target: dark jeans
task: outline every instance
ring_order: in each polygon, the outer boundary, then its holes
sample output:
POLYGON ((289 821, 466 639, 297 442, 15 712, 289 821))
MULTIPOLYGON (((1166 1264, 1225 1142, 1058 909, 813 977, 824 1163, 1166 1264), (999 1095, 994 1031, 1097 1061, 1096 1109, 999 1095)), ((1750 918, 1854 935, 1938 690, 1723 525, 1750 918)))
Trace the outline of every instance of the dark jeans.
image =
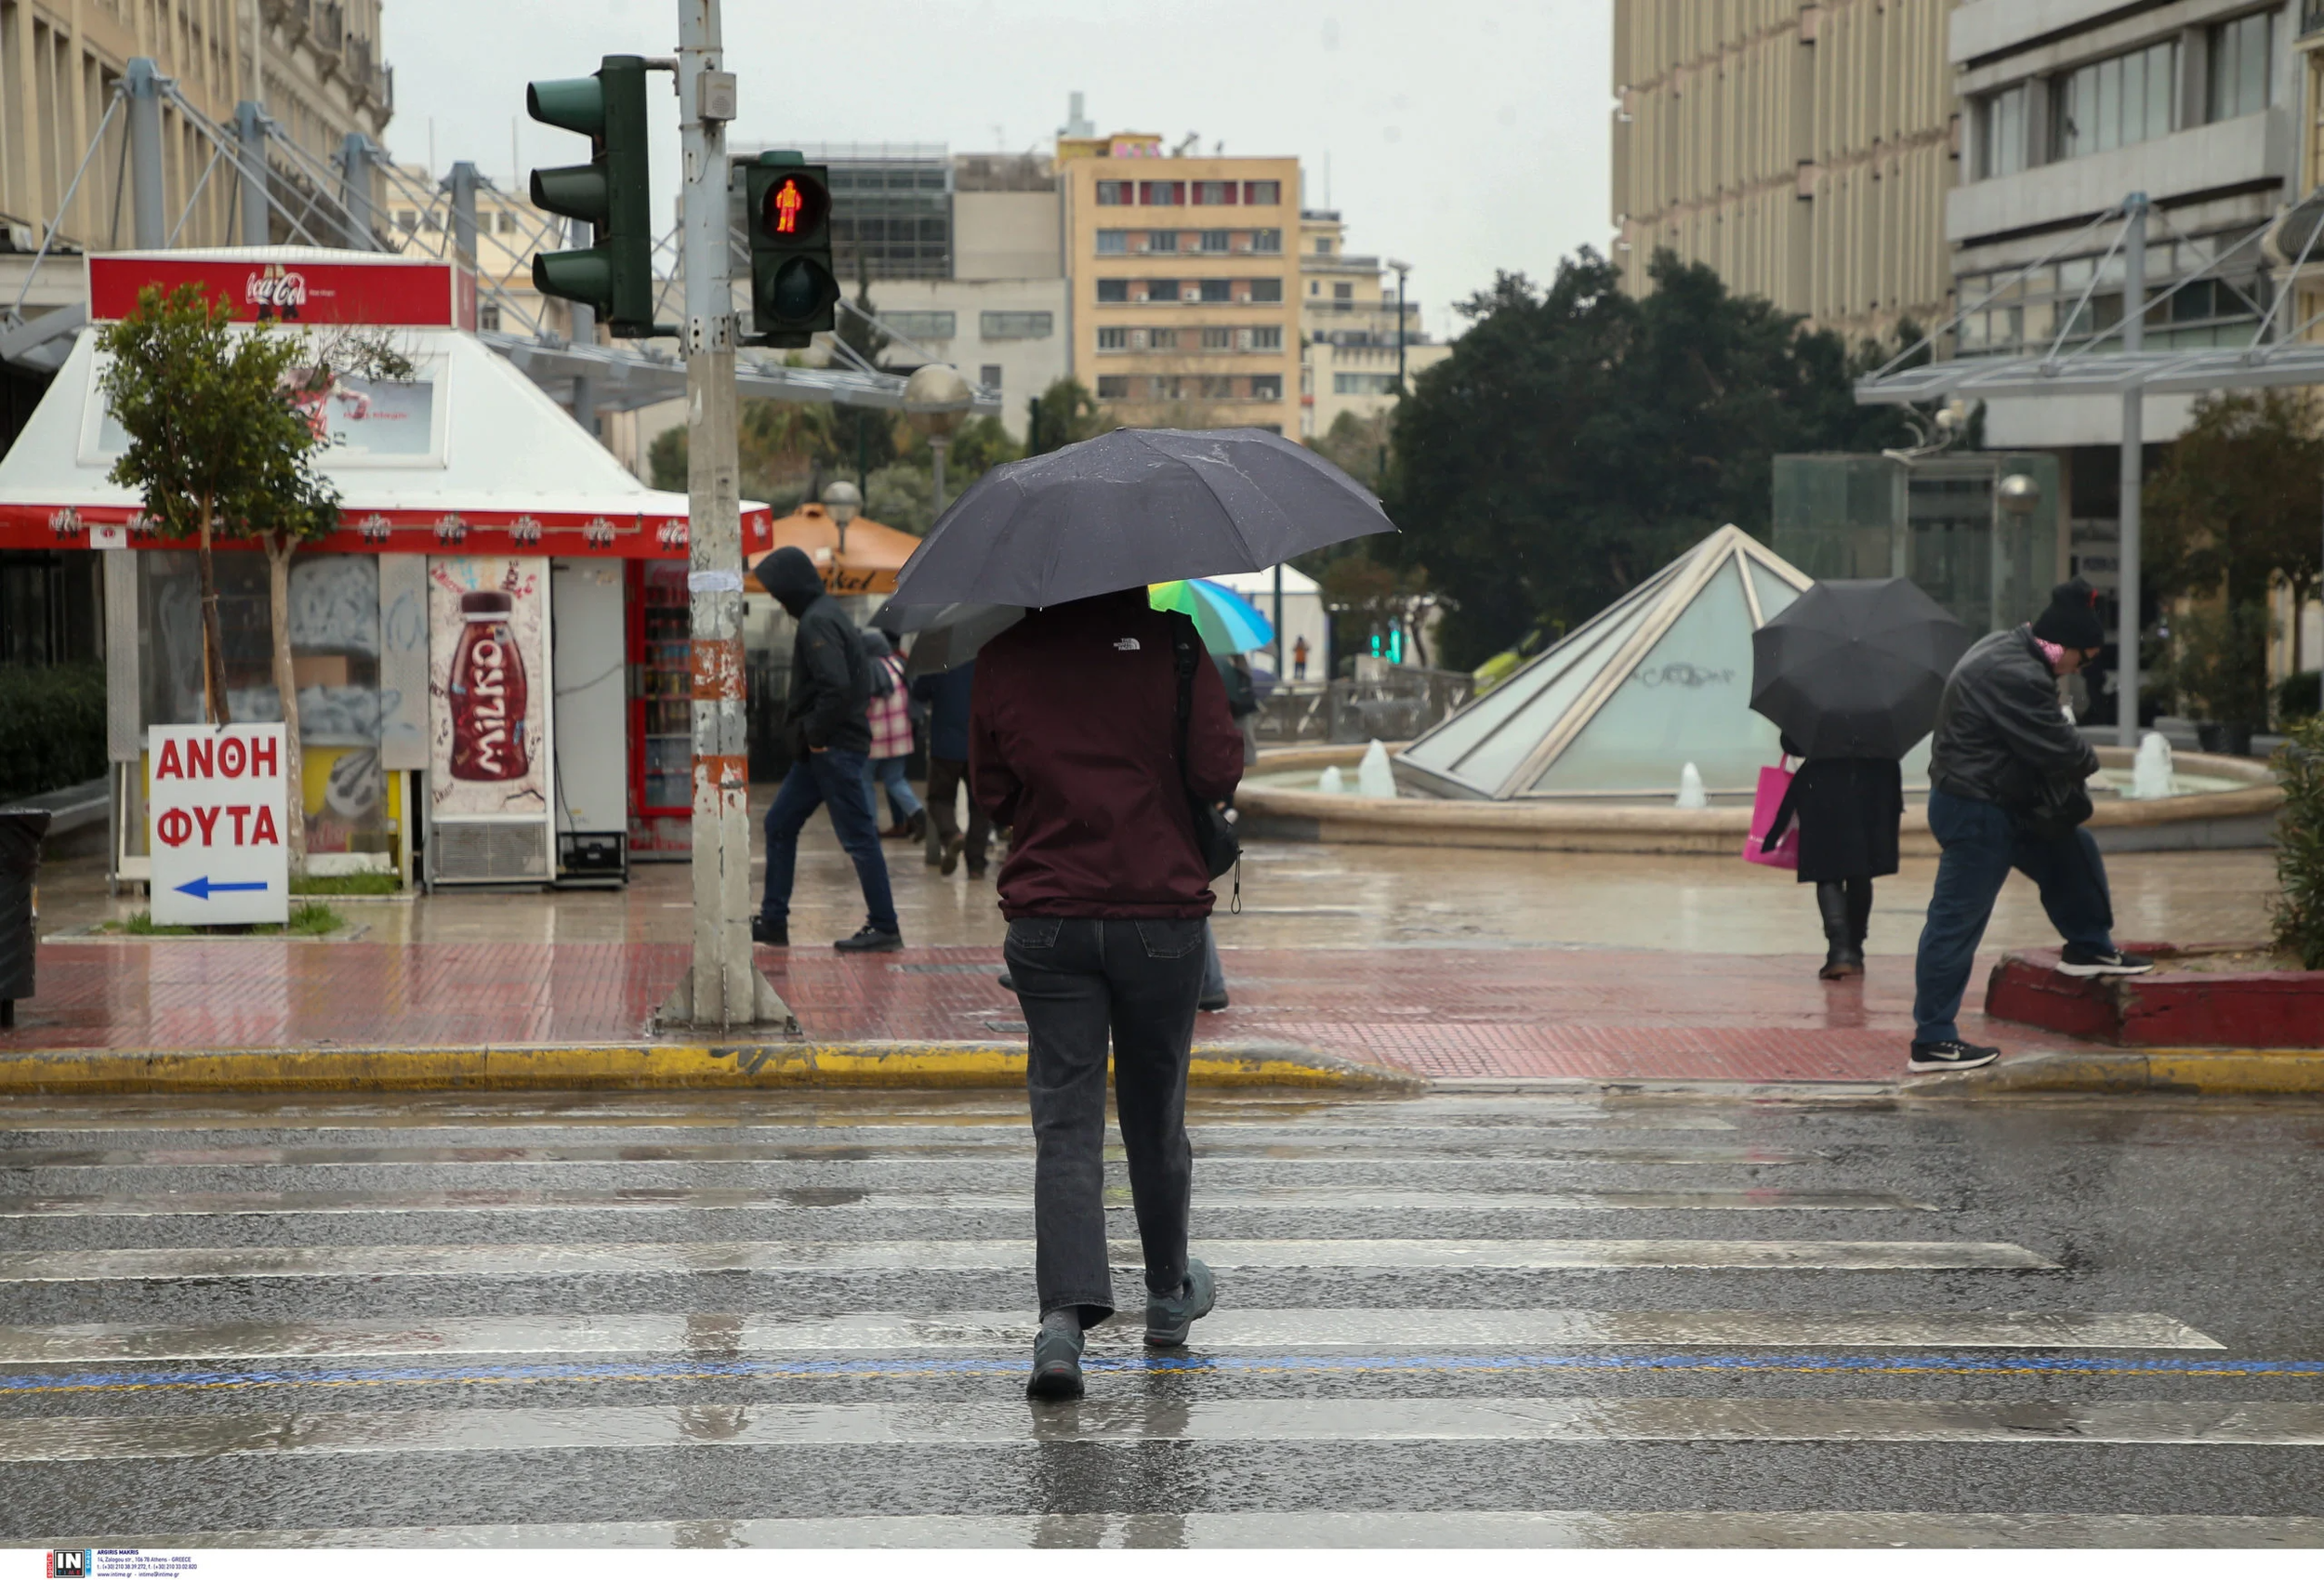
POLYGON ((1183 1121, 1187 1070, 1203 963, 1205 923, 1201 918, 1150 920, 1035 917, 1010 921, 1004 955, 1029 1027, 1028 1094, 1036 1142, 1037 1284, 1041 1314, 1079 1306, 1085 1326, 1114 1310, 1103 1165, 1108 1043, 1111 1034, 1116 1107, 1150 1292, 1176 1293, 1185 1281, 1192 1158, 1183 1121))
POLYGON ((2036 838, 2019 830, 2007 811, 1994 804, 1932 791, 1928 821, 1943 850, 1916 962, 1915 1038, 1922 1042, 1958 1040, 1957 1014, 1991 909, 2013 867, 2036 882, 2045 912, 2065 941, 2102 952, 2111 949, 2112 912, 2101 855, 2086 828, 2054 838, 2036 838))
MULTIPOLYGON (((947 844, 962 835, 956 808, 956 797, 968 773, 966 761, 931 756, 928 782, 928 811, 940 838, 947 844)), ((991 827, 989 819, 971 791, 967 797, 970 810, 966 833, 965 860, 971 869, 982 869, 986 863, 991 827)))
POLYGON ((900 931, 875 818, 865 788, 866 757, 861 752, 835 749, 800 756, 784 780, 765 817, 766 880, 761 914, 771 926, 786 928, 799 835, 819 805, 827 808, 839 842, 853 861, 866 902, 868 925, 884 931, 900 931))
POLYGON ((905 756, 867 759, 864 783, 876 825, 878 811, 878 788, 884 785, 894 826, 901 827, 923 809, 908 783, 908 759, 905 756))

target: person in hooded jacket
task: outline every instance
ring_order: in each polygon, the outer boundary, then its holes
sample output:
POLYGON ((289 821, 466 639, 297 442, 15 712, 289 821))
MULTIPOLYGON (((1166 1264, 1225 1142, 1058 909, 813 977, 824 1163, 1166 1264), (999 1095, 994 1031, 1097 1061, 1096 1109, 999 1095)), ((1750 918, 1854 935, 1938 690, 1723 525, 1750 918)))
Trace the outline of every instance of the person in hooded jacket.
POLYGON ((762 584, 798 624, 783 725, 794 761, 766 815, 766 879, 762 908, 753 923, 753 939, 767 945, 788 946, 787 924, 799 836, 819 805, 827 808, 836 835, 854 863, 866 904, 866 922, 856 933, 834 943, 842 952, 891 951, 902 947, 902 938, 866 783, 872 736, 866 712, 870 692, 870 665, 857 631, 837 601, 828 596, 811 559, 798 547, 785 546, 761 561, 757 573, 762 584))

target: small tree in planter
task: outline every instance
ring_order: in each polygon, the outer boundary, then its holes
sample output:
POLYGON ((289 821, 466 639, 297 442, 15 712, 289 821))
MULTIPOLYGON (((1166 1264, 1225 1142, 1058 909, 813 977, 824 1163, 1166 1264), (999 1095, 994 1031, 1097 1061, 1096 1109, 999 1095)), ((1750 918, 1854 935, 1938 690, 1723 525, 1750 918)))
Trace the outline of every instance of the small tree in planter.
POLYGON ((2280 891, 2275 906, 2277 945, 2299 958, 2304 969, 2324 969, 2324 715, 2316 715, 2300 724, 2275 757, 2274 767, 2287 797, 2277 829, 2277 867, 2280 891))
POLYGON ((128 437, 128 445, 109 474, 112 481, 141 491, 144 513, 163 537, 194 540, 201 585, 205 714, 210 723, 231 724, 212 549, 218 538, 254 538, 269 558, 272 672, 285 724, 285 845, 293 874, 303 873, 306 850, 300 720, 289 633, 288 567, 297 546, 337 528, 337 493, 313 467, 327 440, 322 407, 340 376, 409 377, 412 364, 376 331, 346 330, 318 339, 264 325, 236 328, 227 304, 190 283, 166 294, 146 286, 133 313, 102 331, 99 347, 110 357, 100 380, 110 413, 128 437))

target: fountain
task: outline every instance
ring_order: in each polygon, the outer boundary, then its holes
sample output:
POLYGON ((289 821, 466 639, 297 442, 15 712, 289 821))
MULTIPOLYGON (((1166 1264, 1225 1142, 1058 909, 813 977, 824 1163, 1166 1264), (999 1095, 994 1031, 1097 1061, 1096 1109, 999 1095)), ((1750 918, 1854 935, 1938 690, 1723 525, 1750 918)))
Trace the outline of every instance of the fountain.
POLYGON ((2143 736, 2133 763, 2131 783, 2121 793, 2128 798, 2141 800, 2160 800, 2178 794, 2174 781, 2172 750, 2167 739, 2158 731, 2148 731, 2143 736))
POLYGON ((1372 739, 1357 770, 1357 794, 1367 797, 1393 797, 1397 794, 1393 773, 1385 745, 1380 740, 1372 739))
POLYGON ((1680 783, 1674 804, 1680 810, 1704 810, 1710 805, 1701 773, 1692 760, 1684 765, 1680 778, 1680 783))
POLYGON ((1317 790, 1324 794, 1336 795, 1344 793, 1344 782, 1340 768, 1335 765, 1324 768, 1317 783, 1317 790))

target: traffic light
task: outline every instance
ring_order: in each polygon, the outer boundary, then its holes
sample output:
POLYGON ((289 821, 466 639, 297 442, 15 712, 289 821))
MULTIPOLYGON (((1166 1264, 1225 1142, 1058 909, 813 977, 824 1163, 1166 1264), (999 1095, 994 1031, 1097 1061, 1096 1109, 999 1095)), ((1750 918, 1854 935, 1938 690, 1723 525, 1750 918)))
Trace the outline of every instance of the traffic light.
POLYGON ((535 286, 541 294, 588 304, 616 336, 643 336, 652 334, 655 284, 652 265, 652 207, 645 99, 646 61, 639 56, 606 56, 594 76, 534 82, 527 86, 527 112, 534 120, 591 137, 593 159, 585 165, 534 170, 529 185, 532 204, 549 213, 593 223, 597 244, 588 248, 536 254, 532 263, 535 286))
POLYGON ((835 309, 840 294, 832 265, 829 191, 826 166, 806 165, 796 151, 769 151, 746 167, 746 209, 751 260, 751 304, 755 343, 778 347, 805 348, 813 333, 836 328, 835 309))

